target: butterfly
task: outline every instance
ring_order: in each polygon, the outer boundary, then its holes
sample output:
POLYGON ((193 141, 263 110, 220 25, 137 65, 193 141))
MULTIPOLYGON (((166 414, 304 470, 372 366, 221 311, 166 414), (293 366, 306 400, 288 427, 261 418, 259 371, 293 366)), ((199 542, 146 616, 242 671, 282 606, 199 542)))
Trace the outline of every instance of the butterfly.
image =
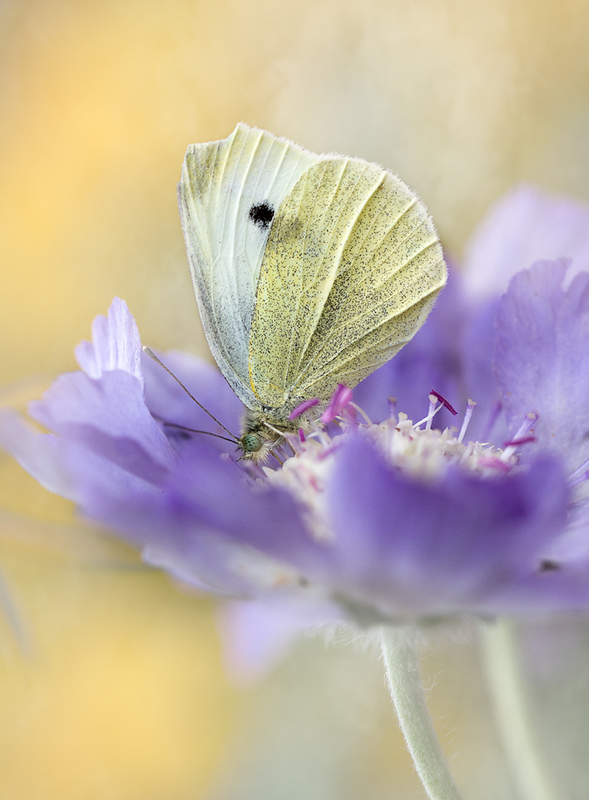
POLYGON ((207 341, 222 374, 246 408, 239 444, 244 459, 263 460, 285 433, 296 431, 303 424, 292 413, 306 401, 317 398, 321 410, 340 383, 352 387, 394 356, 421 327, 448 275, 437 232, 422 202, 398 177, 377 165, 357 158, 312 153, 288 140, 240 123, 227 139, 188 146, 178 189, 180 214, 195 293, 207 341))

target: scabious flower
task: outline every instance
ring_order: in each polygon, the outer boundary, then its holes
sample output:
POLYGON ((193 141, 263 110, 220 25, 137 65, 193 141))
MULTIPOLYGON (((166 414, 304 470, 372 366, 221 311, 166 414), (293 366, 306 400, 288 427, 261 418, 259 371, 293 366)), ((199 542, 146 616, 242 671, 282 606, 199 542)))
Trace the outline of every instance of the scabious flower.
MULTIPOLYGON (((0 418, 0 441, 43 486, 75 501, 82 515, 141 547, 145 559, 193 585, 224 596, 252 598, 298 608, 315 620, 349 619, 361 624, 431 620, 462 613, 491 616, 589 607, 589 348, 589 273, 567 278, 568 261, 540 261, 513 276, 503 296, 496 291, 466 294, 457 273, 413 343, 350 394, 343 390, 335 397, 325 422, 283 449, 284 465, 261 467, 236 461, 231 443, 186 429, 223 433, 168 374, 143 354, 137 327, 125 303, 115 298, 107 316, 94 320, 91 342, 82 342, 75 351, 81 371, 59 377, 41 400, 29 404, 30 417, 50 432, 41 432, 9 410, 0 418), (450 402, 462 410, 455 419, 450 402)), ((203 361, 182 353, 167 353, 162 360, 204 405, 232 431, 239 427, 240 404, 218 372, 203 361)), ((509 214, 484 236, 500 236, 509 214)), ((506 201, 512 210, 523 204, 521 191, 506 201)))

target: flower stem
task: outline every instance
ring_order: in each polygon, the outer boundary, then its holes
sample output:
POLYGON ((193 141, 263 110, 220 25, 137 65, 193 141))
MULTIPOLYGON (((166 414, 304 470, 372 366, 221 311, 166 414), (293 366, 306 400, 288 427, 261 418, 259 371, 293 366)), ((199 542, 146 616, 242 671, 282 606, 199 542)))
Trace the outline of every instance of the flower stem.
POLYGON ((483 639, 490 692, 494 707, 495 714, 507 755, 511 763, 513 775, 521 796, 525 800, 559 800, 560 795, 545 769, 545 760, 539 751, 530 716, 527 701, 528 693, 521 667, 517 644, 517 632, 513 623, 506 620, 500 620, 492 625, 486 626, 483 632, 483 639))
POLYGON ((381 638, 382 651, 390 693, 394 704, 401 730, 418 774, 430 800, 461 800, 457 790, 440 746, 427 706, 419 670, 419 662, 412 632, 407 629, 383 628, 381 638))

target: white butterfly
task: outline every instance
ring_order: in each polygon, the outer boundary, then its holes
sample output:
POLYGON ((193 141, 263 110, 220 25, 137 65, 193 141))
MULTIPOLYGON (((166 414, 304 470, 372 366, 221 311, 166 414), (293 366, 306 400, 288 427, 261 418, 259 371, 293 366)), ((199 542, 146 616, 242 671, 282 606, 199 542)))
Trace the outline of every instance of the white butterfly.
POLYGON ((421 327, 440 289, 445 285, 447 273, 438 236, 422 202, 397 176, 361 159, 311 153, 289 141, 240 123, 227 139, 188 146, 179 187, 179 205, 194 287, 207 340, 219 368, 247 409, 239 442, 244 458, 263 459, 284 432, 296 430, 302 423, 288 417, 305 399, 318 398, 324 405, 340 382, 352 387, 396 354, 421 327))

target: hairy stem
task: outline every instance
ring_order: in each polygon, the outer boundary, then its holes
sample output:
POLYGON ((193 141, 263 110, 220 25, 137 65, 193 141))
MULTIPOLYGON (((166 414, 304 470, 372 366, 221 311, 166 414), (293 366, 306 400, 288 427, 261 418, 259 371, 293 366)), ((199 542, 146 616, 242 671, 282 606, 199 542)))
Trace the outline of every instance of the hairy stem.
POLYGON ((401 628, 383 628, 381 638, 382 651, 390 693, 394 704, 400 726, 419 777, 430 800, 460 800, 460 796, 455 785, 435 732, 427 706, 419 670, 419 662, 414 640, 413 630, 401 628))

